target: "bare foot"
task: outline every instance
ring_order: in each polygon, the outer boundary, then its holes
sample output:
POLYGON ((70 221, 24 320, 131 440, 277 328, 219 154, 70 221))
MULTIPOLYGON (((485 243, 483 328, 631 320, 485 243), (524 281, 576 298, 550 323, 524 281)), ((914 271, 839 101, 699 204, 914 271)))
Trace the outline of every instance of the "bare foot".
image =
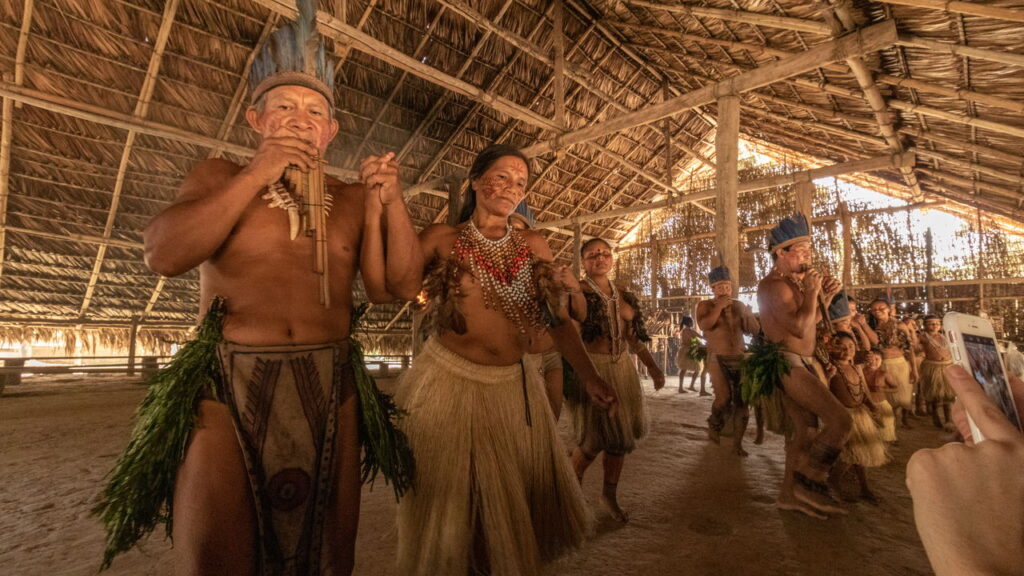
POLYGON ((828 519, 828 517, 815 509, 815 508, 808 506, 795 499, 784 499, 781 497, 776 503, 776 507, 781 510, 800 512, 810 517, 823 520, 828 519))
POLYGON ((708 433, 709 440, 716 444, 720 444, 720 432, 709 428, 708 433))
POLYGON ((763 429, 757 431, 756 436, 754 442, 755 445, 762 445, 764 441, 764 433, 763 429))
POLYGON ((682 394, 683 393, 687 393, 687 390, 684 388, 679 388, 678 391, 678 393, 682 394))
POLYGON ((696 391, 696 388, 694 386, 690 386, 689 389, 691 391, 696 391))
POLYGON ((829 495, 812 491, 797 482, 793 488, 794 498, 812 507, 823 513, 833 515, 847 515, 848 511, 834 504, 834 499, 829 495))
POLYGON ((625 511, 621 509, 617 502, 617 497, 613 494, 602 494, 600 501, 606 508, 613 519, 619 522, 625 523, 629 521, 629 516, 625 511))
POLYGON ((748 452, 743 449, 742 446, 736 446, 734 449, 735 454, 736 454, 741 457, 745 457, 749 456, 748 452))
POLYGON ((701 391, 699 395, 700 396, 711 396, 711 393, 705 391, 701 391))

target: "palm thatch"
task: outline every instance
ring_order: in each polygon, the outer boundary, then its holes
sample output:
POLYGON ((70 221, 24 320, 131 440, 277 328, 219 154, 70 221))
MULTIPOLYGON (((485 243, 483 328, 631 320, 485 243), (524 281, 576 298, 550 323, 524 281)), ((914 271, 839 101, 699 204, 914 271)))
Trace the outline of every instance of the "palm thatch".
MULTIPOLYGON (((702 171, 713 164, 717 106, 712 97, 657 118, 575 141, 566 137, 730 79, 740 81, 762 68, 814 50, 892 21, 896 32, 876 48, 834 54, 809 67, 781 74, 740 93, 741 135, 784 164, 821 166, 914 151, 913 164, 847 176, 872 189, 960 214, 980 215, 981 227, 1021 233, 1024 141, 1024 53, 1020 1, 969 4, 900 0, 807 3, 794 0, 654 0, 438 0, 320 0, 320 18, 340 60, 336 98, 341 131, 327 155, 332 167, 350 176, 363 155, 396 150, 408 188, 420 191, 408 201, 418 227, 445 219, 447 192, 438 179, 458 177, 484 145, 498 140, 543 152, 534 159, 529 201, 539 221, 561 220, 650 203, 707 188, 702 171), (556 11, 560 4, 565 65, 554 55, 556 11)), ((172 200, 185 172, 200 159, 220 155, 241 163, 256 140, 241 120, 248 61, 280 19, 295 13, 287 0, 0 0, 0 95, 4 102, 0 160, 0 322, 9 341, 19 331, 55 323, 68 331, 146 326, 182 330, 194 322, 198 308, 197 273, 162 280, 142 263, 142 231, 147 221, 172 200)), ((373 307, 366 321, 382 351, 398 350, 408 343, 409 309, 400 305, 373 307)), ((645 219, 636 214, 582 223, 582 234, 621 241, 645 219)), ((707 233, 714 200, 674 211, 685 221, 670 237, 707 233)), ((769 220, 775 187, 761 194, 740 225, 757 226, 769 220)), ((1011 255, 968 272, 949 272, 976 278, 1013 277, 1011 255)), ((571 256, 572 237, 562 227, 549 235, 554 252, 563 259, 571 256)), ((891 281, 893 271, 866 268, 858 282, 891 281)), ((681 243, 661 255, 659 265, 672 265, 675 250, 703 250, 681 243)), ((696 289, 696 277, 672 288, 696 289)))

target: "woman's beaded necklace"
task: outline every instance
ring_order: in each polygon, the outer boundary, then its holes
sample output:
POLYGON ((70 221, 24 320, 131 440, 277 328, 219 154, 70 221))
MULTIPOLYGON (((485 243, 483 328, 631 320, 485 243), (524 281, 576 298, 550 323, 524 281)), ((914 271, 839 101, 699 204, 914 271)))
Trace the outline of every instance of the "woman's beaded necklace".
POLYGON ((608 319, 608 334, 611 345, 611 354, 614 360, 618 360, 622 352, 622 339, 621 328, 619 318, 619 305, 620 299, 618 291, 613 282, 609 282, 611 289, 611 296, 607 295, 590 277, 586 277, 586 282, 590 287, 601 299, 605 307, 606 316, 608 319))
POLYGON ((466 263, 471 273, 480 283, 485 305, 489 309, 502 311, 506 318, 518 326, 521 333, 526 333, 527 328, 541 329, 542 325, 532 265, 533 255, 521 233, 508 224, 505 235, 493 241, 484 236, 471 219, 460 233, 452 249, 453 256, 458 260, 466 263))

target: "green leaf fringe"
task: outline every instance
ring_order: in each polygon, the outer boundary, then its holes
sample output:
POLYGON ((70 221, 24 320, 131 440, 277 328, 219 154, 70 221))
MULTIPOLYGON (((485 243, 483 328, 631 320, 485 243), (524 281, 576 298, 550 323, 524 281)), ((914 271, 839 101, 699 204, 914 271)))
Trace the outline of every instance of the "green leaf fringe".
POLYGON ((752 404, 762 397, 770 396, 777 388, 781 389, 782 379, 791 372, 789 363, 782 354, 781 344, 765 340, 764 342, 752 345, 748 349, 748 355, 742 363, 741 392, 743 401, 747 404, 752 404))
POLYGON ((107 569, 118 554, 125 552, 150 533, 158 523, 164 523, 169 538, 172 524, 175 478, 196 420, 198 403, 206 386, 215 391, 218 384, 217 347, 220 342, 225 314, 224 300, 216 297, 198 329, 196 338, 185 344, 170 362, 150 379, 148 393, 137 411, 135 427, 128 445, 109 475, 109 481, 92 513, 100 518, 106 529, 106 545, 100 570, 107 569))
POLYGON ((695 337, 690 340, 686 355, 692 360, 698 362, 702 362, 706 359, 707 353, 707 347, 697 338, 695 337))
MULTIPOLYGON (((372 485, 377 475, 382 473, 386 485, 391 483, 397 500, 412 486, 415 473, 415 460, 406 435, 396 424, 408 413, 397 407, 392 396, 381 391, 377 386, 374 378, 365 367, 362 345, 354 337, 350 337, 351 358, 360 405, 360 436, 363 452, 361 467, 361 481, 372 485)), ((352 319, 352 334, 357 330, 360 321, 368 306, 365 302, 354 311, 352 319)))

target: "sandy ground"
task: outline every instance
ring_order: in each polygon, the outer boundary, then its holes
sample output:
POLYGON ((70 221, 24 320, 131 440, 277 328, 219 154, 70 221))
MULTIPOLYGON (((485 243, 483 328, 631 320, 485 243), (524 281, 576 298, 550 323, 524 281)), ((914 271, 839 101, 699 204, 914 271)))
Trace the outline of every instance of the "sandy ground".
MULTIPOLYGON (((919 419, 914 429, 903 432, 892 463, 868 474, 883 502, 877 507, 863 503, 849 505, 850 516, 821 522, 773 507, 783 467, 782 439, 769 434, 764 446, 752 445, 753 424, 748 432, 749 459, 738 459, 724 446, 709 445, 703 428, 711 400, 667 389, 657 393, 646 383, 653 424, 651 437, 628 459, 620 485, 620 502, 633 516, 625 526, 616 523, 602 510, 597 510, 598 534, 581 551, 554 564, 550 573, 564 575, 680 574, 711 575, 915 575, 932 573, 913 524, 911 501, 904 483, 905 463, 914 449, 940 445, 945 436, 919 419)), ((145 390, 138 382, 122 377, 53 377, 8 388, 0 400, 0 575, 95 575, 104 539, 101 527, 87 512, 115 458, 127 441, 133 413, 145 390)), ((394 496, 382 485, 364 491, 356 575, 395 576, 394 496)), ((160 532, 138 549, 118 558, 108 575, 172 575, 173 550, 160 532)), ((596 506, 601 484, 600 461, 589 471, 584 485, 587 496, 596 506)), ((564 414, 560 428, 568 429, 564 414)))

